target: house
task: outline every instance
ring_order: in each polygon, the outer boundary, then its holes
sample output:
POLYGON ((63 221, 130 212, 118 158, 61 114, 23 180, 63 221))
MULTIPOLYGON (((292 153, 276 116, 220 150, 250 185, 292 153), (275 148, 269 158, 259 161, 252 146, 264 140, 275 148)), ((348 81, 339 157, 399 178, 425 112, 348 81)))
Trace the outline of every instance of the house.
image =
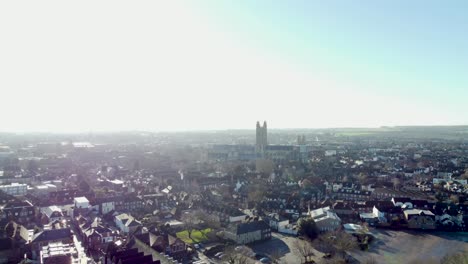
POLYGON ((167 235, 167 245, 166 252, 167 254, 175 259, 180 259, 186 256, 187 254, 187 245, 180 239, 171 235, 167 235))
POLYGON ((114 197, 107 197, 103 198, 96 198, 91 200, 90 203, 91 208, 101 214, 106 214, 114 210, 115 210, 115 202, 113 198, 114 197))
POLYGON ((155 250, 159 253, 165 253, 167 246, 168 238, 164 235, 158 234, 151 232, 147 232, 149 233, 139 234, 134 236, 134 238, 155 250))
POLYGON ((50 243, 61 242, 65 244, 69 244, 73 243, 73 239, 72 234, 70 228, 63 228, 61 229, 56 229, 44 230, 34 235, 31 242, 31 248, 34 259, 38 256, 40 251, 42 247, 46 246, 50 243))
POLYGON ((247 216, 246 214, 242 212, 237 208, 220 204, 209 204, 202 207, 205 212, 210 215, 212 219, 218 222, 227 222, 232 223, 237 222, 241 222, 246 220, 247 216))
POLYGON ((126 196, 119 196, 113 197, 115 211, 119 211, 129 212, 134 211, 140 209, 144 207, 144 204, 142 199, 136 196, 130 195, 126 196))
POLYGON ((69 243, 57 242, 52 242, 44 246, 43 246, 39 253, 39 263, 49 264, 62 263, 79 263, 80 259, 76 248, 73 243, 67 244, 69 243))
POLYGON ((109 242, 113 242, 115 238, 115 236, 111 229, 108 228, 101 225, 96 227, 92 227, 84 231, 85 239, 85 246, 90 249, 94 250, 98 250, 102 248, 104 244, 109 242))
POLYGON ((153 259, 152 255, 148 254, 147 256, 146 252, 141 252, 136 248, 132 248, 121 251, 117 251, 107 255, 103 263, 112 264, 131 264, 135 263, 142 264, 159 264, 162 262, 158 260, 153 260, 153 259))
POLYGON ((414 199, 411 201, 413 205, 413 208, 418 209, 427 209, 432 208, 432 204, 426 200, 416 200, 414 199))
POLYGON ((75 196, 76 197, 82 196, 79 190, 77 189, 65 189, 67 190, 62 190, 49 193, 49 197, 48 202, 50 204, 55 204, 59 205, 66 204, 73 204, 75 196))
POLYGON ((289 224, 289 220, 287 218, 283 217, 276 213, 272 213, 265 217, 264 218, 264 219, 269 225, 271 229, 276 230, 281 226, 285 226, 285 225, 289 224))
POLYGON ((136 230, 139 225, 140 227, 141 223, 132 216, 128 214, 124 213, 115 216, 114 219, 115 224, 116 224, 120 231, 126 234, 130 233, 136 230))
POLYGON ((355 205, 353 202, 348 202, 338 201, 333 204, 333 210, 337 215, 344 216, 352 216, 356 215, 356 210, 354 209, 355 205))
POLYGON ((413 207, 412 199, 403 197, 393 197, 391 200, 395 207, 396 206, 404 208, 412 209, 413 207))
POLYGON ((99 218, 95 218, 93 222, 84 220, 84 218, 80 216, 76 221, 79 225, 79 231, 82 236, 84 244, 86 248, 94 250, 98 250, 102 248, 106 243, 113 242, 115 239, 116 234, 109 228, 102 225, 99 218))
POLYGON ((403 211, 401 207, 390 206, 386 206, 378 204, 374 206, 373 211, 374 216, 376 216, 379 220, 379 222, 384 223, 389 223, 393 221, 398 221, 402 219, 403 217, 403 211))
POLYGON ((341 220, 337 215, 335 212, 331 211, 330 207, 328 206, 326 207, 317 209, 309 211, 309 215, 315 222, 317 227, 320 232, 324 232, 328 231, 335 230, 341 225, 341 220))
POLYGON ((337 199, 341 199, 351 201, 366 201, 371 199, 372 192, 371 191, 367 191, 350 189, 342 188, 333 193, 333 194, 337 199))
POLYGON ((281 233, 293 235, 297 235, 298 231, 298 229, 295 225, 291 224, 290 223, 289 219, 283 217, 276 213, 272 213, 265 217, 264 216, 264 221, 266 221, 269 225, 272 230, 275 230, 281 233))
POLYGON ((42 213, 41 222, 43 224, 47 224, 51 222, 58 221, 62 220, 64 216, 61 209, 57 206, 47 206, 49 207, 45 207, 41 208, 41 215, 42 213))
POLYGON ((408 228, 417 229, 435 229, 436 227, 435 215, 431 212, 432 211, 426 210, 414 209, 404 210, 404 216, 408 223, 408 228))
POLYGON ((173 263, 175 258, 177 261, 186 257, 188 253, 186 244, 181 240, 169 235, 165 234, 157 234, 152 232, 148 232, 148 233, 136 235, 131 239, 127 246, 127 248, 135 249, 139 252, 143 252, 152 256, 153 261, 159 261, 162 263, 173 263))
POLYGON ((226 238, 234 241, 239 244, 246 244, 258 241, 266 240, 271 238, 271 229, 269 225, 265 221, 261 220, 252 220, 252 221, 236 224, 235 224, 225 231, 225 236, 226 238))
POLYGON ((5 221, 12 220, 20 224, 24 225, 28 227, 34 224, 36 213, 35 207, 28 201, 13 200, 6 203, 3 208, 0 209, 0 220, 5 221))
POLYGON ((0 185, 0 190, 10 195, 17 196, 25 196, 27 193, 27 184, 13 183, 12 183, 8 185, 0 185))

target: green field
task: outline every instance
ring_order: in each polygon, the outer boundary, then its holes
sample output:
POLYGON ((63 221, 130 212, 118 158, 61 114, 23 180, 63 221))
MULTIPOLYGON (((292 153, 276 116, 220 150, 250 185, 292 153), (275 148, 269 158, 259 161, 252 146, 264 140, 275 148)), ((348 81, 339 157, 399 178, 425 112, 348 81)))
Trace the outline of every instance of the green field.
POLYGON ((199 230, 193 230, 193 231, 190 239, 189 236, 188 231, 186 230, 176 233, 176 236, 182 240, 186 243, 191 244, 196 243, 203 242, 207 240, 206 234, 210 233, 212 229, 208 228, 207 229, 199 230))

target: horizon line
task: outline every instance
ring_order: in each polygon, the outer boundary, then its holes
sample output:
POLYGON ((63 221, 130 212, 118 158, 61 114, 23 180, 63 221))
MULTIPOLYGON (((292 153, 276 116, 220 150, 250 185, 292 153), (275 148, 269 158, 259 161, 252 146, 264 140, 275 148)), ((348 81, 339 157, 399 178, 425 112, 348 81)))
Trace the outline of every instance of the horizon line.
MULTIPOLYGON (((61 131, 52 131, 28 130, 30 131, 12 130, 9 131, 5 130, 0 130, 0 134, 85 134, 94 133, 98 134, 117 133, 185 133, 208 132, 237 131, 246 131, 255 130, 255 127, 251 128, 235 128, 213 129, 176 129, 158 130, 136 129, 121 129, 101 130, 61 131)), ((455 127, 468 127, 468 124, 461 124, 457 125, 397 125, 391 126, 387 125, 379 126, 375 126, 339 127, 294 127, 289 127, 281 128, 269 127, 268 130, 312 130, 355 129, 372 129, 395 128, 413 128, 436 127, 444 128, 455 127)))

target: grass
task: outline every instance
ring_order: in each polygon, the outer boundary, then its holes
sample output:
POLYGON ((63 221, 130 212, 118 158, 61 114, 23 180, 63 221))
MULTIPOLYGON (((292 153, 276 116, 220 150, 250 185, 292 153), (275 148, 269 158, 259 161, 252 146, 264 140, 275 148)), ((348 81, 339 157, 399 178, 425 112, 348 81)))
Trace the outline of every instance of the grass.
POLYGON ((186 243, 190 244, 203 242, 207 240, 206 234, 208 234, 212 230, 209 228, 201 230, 193 230, 190 238, 187 230, 186 230, 176 233, 176 236, 182 240, 186 243))

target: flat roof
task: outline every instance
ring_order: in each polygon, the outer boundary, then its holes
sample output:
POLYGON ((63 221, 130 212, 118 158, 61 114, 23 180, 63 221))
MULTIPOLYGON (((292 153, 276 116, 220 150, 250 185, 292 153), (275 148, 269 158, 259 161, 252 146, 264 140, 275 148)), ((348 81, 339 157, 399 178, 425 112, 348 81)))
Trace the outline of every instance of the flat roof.
POLYGON ((85 197, 75 197, 74 199, 76 202, 83 203, 89 202, 89 200, 85 197))

